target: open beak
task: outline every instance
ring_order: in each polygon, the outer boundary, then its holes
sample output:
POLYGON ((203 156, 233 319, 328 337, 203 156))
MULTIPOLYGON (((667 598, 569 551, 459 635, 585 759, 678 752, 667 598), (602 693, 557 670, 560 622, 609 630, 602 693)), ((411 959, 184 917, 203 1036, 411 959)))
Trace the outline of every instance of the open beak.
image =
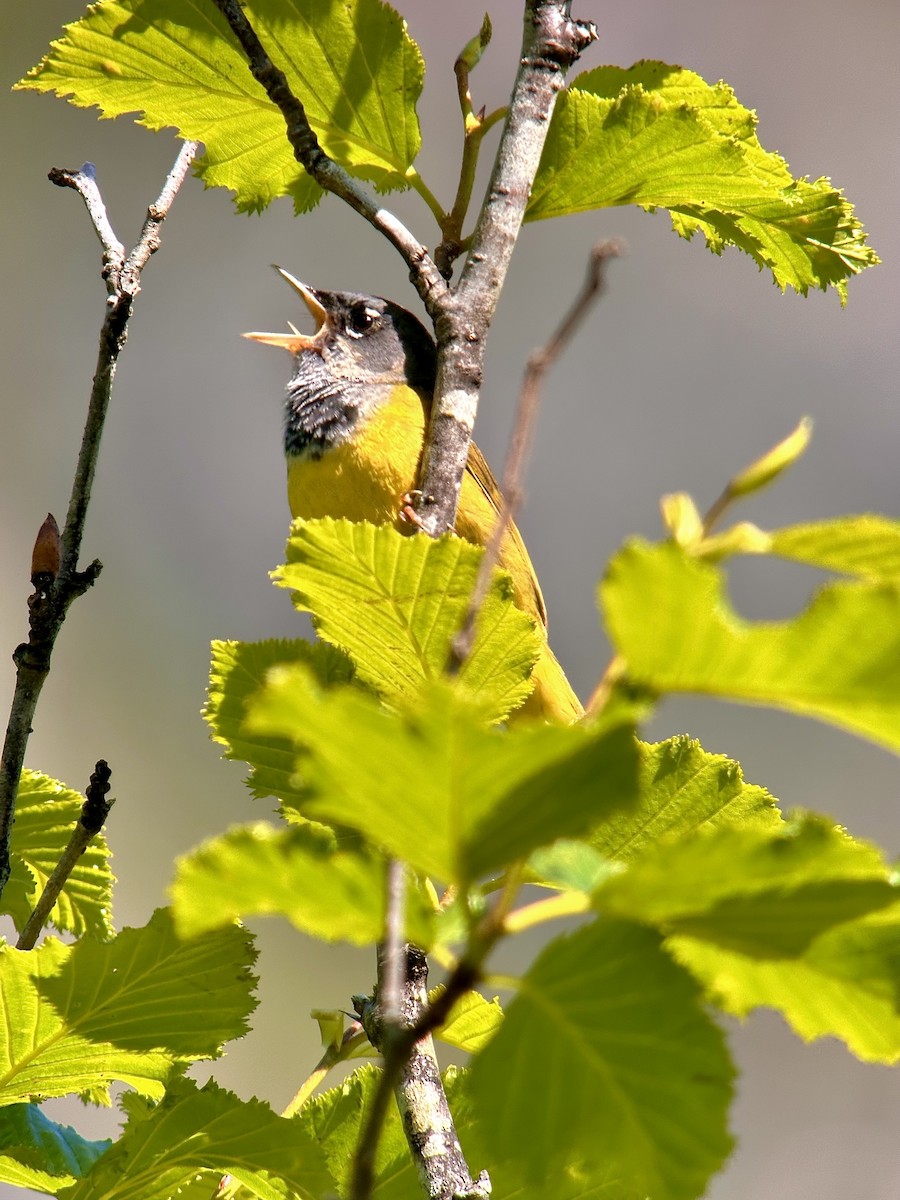
POLYGON ((284 334, 257 332, 243 333, 244 337, 261 343, 286 349, 294 355, 303 350, 321 350, 322 339, 328 320, 328 312, 318 299, 315 292, 279 266, 273 264, 274 268, 293 289, 298 292, 316 323, 316 332, 311 335, 303 335, 288 321, 292 333, 284 334))

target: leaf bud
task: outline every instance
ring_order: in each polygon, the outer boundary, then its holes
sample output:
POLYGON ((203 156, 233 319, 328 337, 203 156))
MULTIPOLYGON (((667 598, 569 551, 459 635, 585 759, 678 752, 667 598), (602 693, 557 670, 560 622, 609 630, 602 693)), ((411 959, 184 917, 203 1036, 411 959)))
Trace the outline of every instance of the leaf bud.
POLYGON ((45 593, 55 580, 59 572, 61 557, 61 547, 59 527, 53 515, 49 513, 39 529, 32 553, 31 568, 31 582, 37 592, 45 593))
POLYGON ((728 485, 728 495, 733 498, 750 494, 765 486, 795 462, 805 451, 811 438, 812 430, 812 420, 808 417, 803 417, 793 431, 783 440, 733 478, 728 485))

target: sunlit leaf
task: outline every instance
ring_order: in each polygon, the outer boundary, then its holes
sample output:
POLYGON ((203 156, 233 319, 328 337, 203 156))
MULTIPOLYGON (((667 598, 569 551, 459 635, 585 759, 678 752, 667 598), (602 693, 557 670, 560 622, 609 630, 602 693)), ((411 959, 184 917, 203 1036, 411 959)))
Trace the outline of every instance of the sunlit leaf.
POLYGON ((725 597, 724 577, 719 568, 686 556, 673 543, 655 546, 635 540, 612 559, 600 592, 609 634, 626 663, 629 679, 656 692, 699 692, 748 703, 769 705, 832 722, 895 750, 900 750, 900 586, 895 584, 839 583, 822 588, 805 611, 792 620, 752 624, 734 613, 725 597))
POLYGON ((701 231, 710 249, 720 254, 725 245, 735 245, 772 273, 776 285, 806 294, 809 289, 834 287, 844 302, 847 278, 880 260, 865 243, 865 234, 850 205, 828 179, 794 179, 780 156, 763 150, 755 134, 756 114, 742 106, 725 83, 710 85, 695 73, 665 63, 644 61, 629 68, 603 67, 578 75, 557 103, 526 217, 539 219, 621 204, 668 208, 676 231, 687 239, 701 231))
POLYGON ((706 985, 711 999, 727 1011, 742 1017, 759 1006, 780 1011, 795 1032, 808 1042, 822 1037, 837 1037, 862 1060, 892 1064, 900 1058, 900 904, 835 928, 816 939, 799 959, 765 959, 744 956, 685 936, 671 939, 673 953, 706 985))
POLYGON ((740 953, 765 958, 798 957, 816 937, 833 927, 896 903, 898 889, 890 884, 888 871, 876 849, 853 839, 823 818, 805 817, 786 824, 778 831, 731 827, 708 830, 701 835, 663 842, 648 850, 628 870, 604 881, 594 895, 599 910, 661 927, 665 932, 689 934, 740 953))
MULTIPOLYGON (((63 95, 81 107, 96 106, 106 118, 137 112, 141 123, 154 130, 173 125, 182 137, 203 141, 207 153, 199 168, 206 184, 233 189, 240 210, 260 210, 278 196, 291 194, 298 211, 312 207, 323 193, 295 160, 287 139, 284 119, 251 74, 246 58, 219 12, 209 0, 103 0, 74 22, 19 86, 63 95)), ((284 72, 325 151, 352 172, 387 190, 408 187, 407 171, 419 150, 420 137, 415 108, 422 87, 424 68, 420 53, 397 12, 381 0, 254 0, 243 7, 273 62, 284 72)))
POLYGON ((307 791, 300 810, 307 817, 357 829, 387 852, 444 881, 464 882, 525 856, 536 846, 585 831, 601 817, 633 802, 636 779, 636 751, 627 711, 612 720, 589 726, 526 724, 499 730, 485 728, 480 709, 472 710, 444 686, 425 691, 407 711, 392 712, 355 688, 320 690, 307 669, 299 664, 270 671, 268 684, 251 706, 247 725, 252 732, 291 738, 298 752, 297 767, 307 791))
POLYGON ((174 1065, 217 1056, 226 1040, 243 1035, 255 1003, 250 968, 255 958, 247 931, 232 927, 183 942, 175 935, 168 910, 159 910, 145 928, 125 929, 107 944, 85 939, 69 947, 50 937, 34 951, 20 951, 7 947, 0 950, 0 1000, 3 1010, 0 1044, 0 1104, 77 1093, 87 1095, 97 1102, 107 1102, 108 1084, 119 1080, 150 1096, 159 1097, 174 1065))
MULTIPOLYGON (((11 877, 3 893, 0 910, 13 916, 17 929, 22 929, 70 839, 81 813, 85 796, 38 772, 24 769, 20 778, 11 846, 11 877)), ((85 932, 104 939, 112 934, 111 911, 113 876, 109 866, 110 854, 104 832, 100 832, 92 839, 68 876, 63 891, 50 913, 49 923, 59 930, 79 936, 85 932)))
POLYGON ((124 1133, 88 1176, 66 1195, 69 1200, 154 1200, 179 1194, 201 1170, 217 1173, 206 1184, 206 1196, 214 1195, 218 1178, 227 1173, 251 1195, 266 1200, 319 1200, 334 1187, 320 1150, 297 1121, 283 1118, 258 1099, 243 1101, 210 1081, 202 1089, 189 1079, 175 1081, 161 1104, 142 1119, 128 1124, 124 1133))
POLYGON ((641 1195, 652 1195, 655 1200, 692 1200, 701 1193, 731 1148, 726 1123, 733 1071, 721 1034, 703 1010, 695 984, 660 947, 658 936, 648 929, 621 921, 596 922, 551 943, 528 971, 497 1035, 471 1066, 471 1089, 485 1146, 500 1160, 509 1160, 537 1181, 552 1176, 557 1166, 572 1161, 618 1168, 618 1178, 641 1195))
MULTIPOLYGON (((463 622, 483 550, 451 535, 437 539, 404 537, 393 527, 327 519, 294 523, 288 545, 288 562, 276 575, 276 582, 293 590, 295 605, 311 614, 319 636, 344 650, 352 659, 361 678, 389 700, 406 699, 425 682, 445 675, 451 641, 463 622)), ((510 578, 499 571, 480 611, 474 644, 456 679, 460 690, 483 706, 485 719, 501 719, 525 700, 531 689, 530 672, 540 652, 541 640, 531 619, 515 606, 510 578)))
MULTIPOLYGON (((386 881, 386 860, 362 844, 353 845, 322 826, 308 825, 280 831, 260 823, 234 829, 180 859, 172 890, 174 918, 182 936, 192 936, 245 916, 281 914, 302 931, 328 941, 345 940, 359 944, 372 944, 384 936, 386 881)), ((410 886, 405 904, 409 938, 425 948, 431 943, 428 908, 422 893, 410 886)))

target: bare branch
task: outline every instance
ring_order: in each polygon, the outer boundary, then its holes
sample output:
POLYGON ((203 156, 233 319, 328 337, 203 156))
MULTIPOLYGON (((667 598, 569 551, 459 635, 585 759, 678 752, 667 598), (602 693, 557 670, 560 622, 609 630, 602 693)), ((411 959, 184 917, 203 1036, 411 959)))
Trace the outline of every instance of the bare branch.
POLYGON ((16 648, 13 657, 18 672, 0 763, 0 894, 10 875, 10 837, 15 815, 16 794, 39 695, 50 668, 52 651, 70 604, 95 582, 103 566, 96 560, 82 571, 77 566, 103 428, 119 354, 123 348, 142 269, 159 244, 159 229, 199 147, 197 143, 185 142, 155 204, 150 206, 140 239, 128 259, 110 224, 91 163, 78 170, 52 169, 49 179, 59 186, 73 188, 82 196, 92 223, 103 246, 103 274, 108 293, 88 411, 64 527, 59 543, 58 569, 55 578, 45 586, 42 579, 29 600, 29 640, 16 648))
POLYGON ((571 307, 548 342, 529 356, 520 392, 516 415, 504 469, 502 487, 503 503, 481 561, 475 584, 462 625, 452 644, 448 670, 455 674, 470 654, 474 638, 476 620, 488 590, 493 569, 498 560, 503 537, 515 520, 524 497, 523 483, 539 409, 544 377, 560 356, 604 288, 604 271, 607 260, 622 253, 620 243, 613 241, 605 241, 597 244, 591 251, 586 279, 571 307))
POLYGON ((93 163, 85 162, 80 169, 76 171, 52 167, 47 177, 57 186, 71 188, 80 194, 85 204, 87 211, 104 251, 104 268, 121 266, 125 257, 125 248, 116 236, 109 219, 96 179, 96 169, 93 163))
POLYGON ((106 798, 110 787, 111 770, 105 760, 99 760, 91 777, 80 816, 69 842, 47 882, 16 944, 16 949, 29 950, 33 948, 69 876, 90 842, 103 827, 114 801, 106 798))

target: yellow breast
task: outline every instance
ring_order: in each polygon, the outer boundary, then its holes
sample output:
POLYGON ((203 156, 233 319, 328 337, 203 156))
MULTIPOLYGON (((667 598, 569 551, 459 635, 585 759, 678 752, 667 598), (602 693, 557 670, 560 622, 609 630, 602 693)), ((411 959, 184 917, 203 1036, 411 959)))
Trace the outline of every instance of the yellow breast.
MULTIPOLYGON (((424 436, 425 412, 422 399, 411 387, 398 385, 389 402, 379 407, 349 440, 326 451, 320 459, 290 457, 288 461, 288 495, 292 516, 307 519, 327 516, 377 523, 396 523, 403 496, 415 487, 424 436)), ((482 483, 468 470, 463 482, 455 531, 473 544, 485 545, 497 518, 497 493, 491 477, 482 483), (493 486, 496 495, 492 497, 486 488, 493 486)), ((544 625, 543 605, 532 565, 516 529, 505 538, 499 564, 512 575, 518 605, 544 625)))

